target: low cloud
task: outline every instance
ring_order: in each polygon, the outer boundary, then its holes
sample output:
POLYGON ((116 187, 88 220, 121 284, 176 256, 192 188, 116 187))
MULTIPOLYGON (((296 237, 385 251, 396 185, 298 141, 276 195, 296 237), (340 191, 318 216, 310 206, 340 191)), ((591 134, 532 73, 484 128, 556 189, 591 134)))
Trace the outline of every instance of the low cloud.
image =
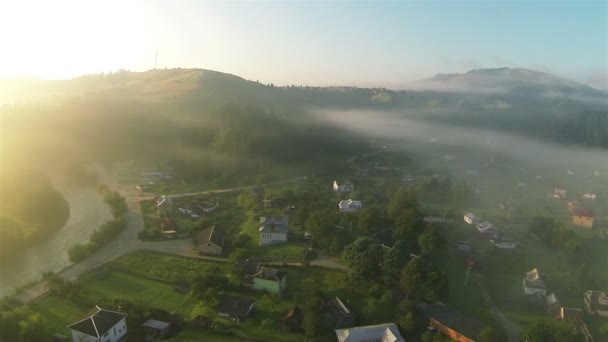
POLYGON ((563 170, 565 176, 568 169, 584 175, 592 175, 594 170, 608 171, 608 159, 605 154, 605 150, 577 147, 568 147, 486 129, 471 128, 458 126, 420 121, 408 117, 418 113, 403 111, 374 111, 352 110, 350 111, 320 111, 313 113, 317 118, 326 122, 373 138, 390 139, 403 142, 405 147, 407 143, 439 144, 448 147, 461 147, 469 154, 474 154, 481 151, 505 155, 529 167, 541 170, 563 170), (434 137, 437 142, 431 142, 434 137))

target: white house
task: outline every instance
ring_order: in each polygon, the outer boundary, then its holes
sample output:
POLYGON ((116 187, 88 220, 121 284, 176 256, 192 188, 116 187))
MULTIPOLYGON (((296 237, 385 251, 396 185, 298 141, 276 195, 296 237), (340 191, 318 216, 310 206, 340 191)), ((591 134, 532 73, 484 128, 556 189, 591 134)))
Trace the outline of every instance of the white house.
POLYGON ((475 214, 470 213, 466 213, 464 216, 464 221, 469 224, 478 224, 479 222, 479 218, 474 215, 475 214))
POLYGON ((544 296, 546 295, 546 287, 542 278, 539 271, 535 267, 534 269, 526 273, 523 281, 524 289, 524 293, 527 295, 540 294, 544 296))
POLYGON ((354 188, 353 184, 348 181, 345 181, 344 184, 340 185, 335 179, 333 185, 333 190, 336 192, 351 192, 355 189, 354 188))
POLYGON ((584 194, 583 195, 583 199, 590 200, 596 200, 597 196, 595 193, 586 193, 584 194))
POLYGON ((274 218, 270 217, 260 217, 260 221, 261 227, 259 228, 260 238, 260 246, 265 245, 279 244, 287 242, 288 224, 287 218, 285 217, 274 218))
POLYGON ((558 198, 565 198, 567 195, 567 190, 563 188, 559 187, 555 187, 557 188, 554 188, 554 192, 553 197, 558 198))
POLYGON ((361 208, 362 208, 362 202, 360 201, 355 201, 351 199, 347 199, 349 200, 343 200, 338 203, 339 210, 341 213, 344 212, 354 212, 361 208))
POLYGON ((114 311, 106 310, 96 307, 97 311, 93 315, 71 325, 67 327, 71 331, 72 341, 75 342, 116 342, 121 340, 127 333, 126 318, 126 314, 114 311))
POLYGON ((372 341, 385 342, 405 342, 405 339, 401 336, 398 328, 393 322, 388 324, 381 324, 355 327, 343 329, 336 329, 335 331, 338 342, 368 342, 372 341))

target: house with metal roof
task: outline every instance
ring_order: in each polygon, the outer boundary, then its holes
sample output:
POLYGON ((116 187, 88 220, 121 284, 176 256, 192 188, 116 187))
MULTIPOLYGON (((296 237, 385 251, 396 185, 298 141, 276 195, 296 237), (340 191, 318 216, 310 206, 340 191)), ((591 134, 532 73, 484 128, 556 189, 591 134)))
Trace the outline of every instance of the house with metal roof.
POLYGON ((363 326, 341 329, 336 329, 335 331, 338 342, 366 342, 370 341, 385 342, 405 342, 405 339, 401 336, 398 327, 393 323, 389 323, 387 324, 382 324, 363 326))
POLYGON ((71 330, 72 341, 77 342, 114 342, 123 341, 127 334, 126 318, 126 314, 114 311, 102 309, 96 305, 97 311, 92 315, 66 327, 71 330))

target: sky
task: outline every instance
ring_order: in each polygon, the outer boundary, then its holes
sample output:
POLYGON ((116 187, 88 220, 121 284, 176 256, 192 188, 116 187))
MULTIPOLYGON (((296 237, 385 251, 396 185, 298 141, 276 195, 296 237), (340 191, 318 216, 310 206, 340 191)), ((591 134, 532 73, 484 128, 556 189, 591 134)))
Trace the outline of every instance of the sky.
POLYGON ((70 1, 66 0, 40 1, 0 1, 0 78, 27 76, 55 79, 122 69, 141 71, 153 68, 158 53, 157 67, 194 67, 226 72, 266 83, 284 84, 381 86, 397 88, 409 81, 433 76, 437 73, 465 72, 471 69, 493 67, 523 67, 548 72, 600 88, 608 89, 608 1, 582 2, 514 1, 502 2, 494 1, 312 2, 212 2, 177 0, 70 1))

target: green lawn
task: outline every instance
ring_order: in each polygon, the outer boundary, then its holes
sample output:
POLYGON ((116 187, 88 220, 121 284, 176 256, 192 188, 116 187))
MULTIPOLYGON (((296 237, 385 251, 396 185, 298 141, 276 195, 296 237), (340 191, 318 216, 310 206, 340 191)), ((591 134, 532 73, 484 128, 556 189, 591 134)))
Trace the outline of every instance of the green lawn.
POLYGON ((41 314, 49 322, 49 326, 56 332, 67 335, 68 333, 66 326, 85 318, 94 308, 83 307, 71 302, 55 296, 48 296, 31 305, 32 310, 41 314))
MULTIPOLYGON (((198 304, 190 296, 174 292, 172 283, 176 277, 182 277, 182 273, 191 276, 210 268, 216 268, 221 272, 228 272, 230 265, 150 252, 138 252, 121 257, 97 271, 81 277, 81 283, 88 296, 93 302, 101 299, 118 297, 142 301, 154 307, 176 312, 187 320, 192 319, 193 311, 198 304)), ((234 329, 236 336, 218 331, 197 331, 185 329, 174 337, 172 341, 198 341, 202 340, 225 341, 249 340, 256 341, 303 341, 303 335, 283 332, 280 325, 281 318, 284 312, 295 305, 297 296, 301 291, 305 279, 315 277, 320 287, 327 296, 339 295, 343 299, 351 301, 356 311, 361 309, 364 298, 349 292, 345 283, 345 273, 309 267, 278 267, 287 272, 287 290, 276 305, 268 301, 264 294, 244 288, 236 289, 226 289, 226 291, 256 300, 256 312, 250 319, 237 325, 234 329)), ((93 308, 79 306, 66 299, 50 296, 33 305, 34 310, 40 312, 49 319, 51 326, 58 332, 66 333, 65 326, 86 316, 93 308)))
POLYGON ((94 298, 114 298, 116 297, 140 300, 148 304, 152 307, 162 308, 170 312, 174 311, 188 318, 194 304, 189 296, 175 292, 172 285, 146 279, 132 275, 116 271, 117 272, 109 272, 100 277, 96 276, 84 279, 82 283, 90 292, 90 296, 94 298))

